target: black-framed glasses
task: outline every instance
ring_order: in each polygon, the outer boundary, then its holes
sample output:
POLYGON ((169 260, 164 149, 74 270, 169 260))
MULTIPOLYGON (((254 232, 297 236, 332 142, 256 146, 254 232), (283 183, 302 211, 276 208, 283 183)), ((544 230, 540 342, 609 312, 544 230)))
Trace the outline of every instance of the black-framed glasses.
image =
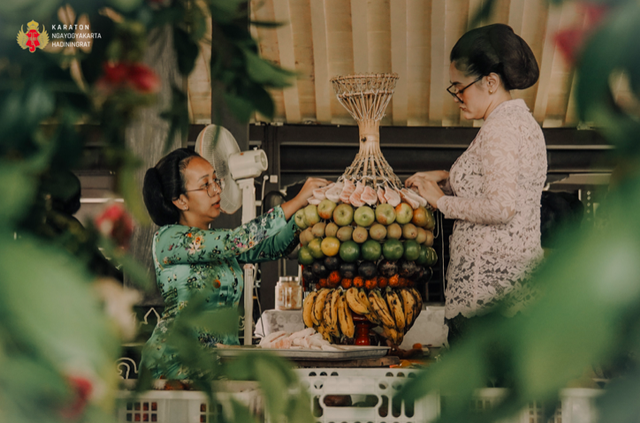
POLYGON ((217 194, 221 193, 224 188, 224 178, 214 178, 212 183, 208 182, 200 188, 191 190, 186 190, 185 193, 189 192, 198 191, 205 191, 210 198, 217 194))
POLYGON ((464 101, 457 95, 461 94, 468 88, 483 78, 483 76, 481 76, 466 86, 459 90, 453 91, 453 88, 455 84, 451 84, 446 90, 447 92, 455 98, 462 104, 464 104, 464 101))

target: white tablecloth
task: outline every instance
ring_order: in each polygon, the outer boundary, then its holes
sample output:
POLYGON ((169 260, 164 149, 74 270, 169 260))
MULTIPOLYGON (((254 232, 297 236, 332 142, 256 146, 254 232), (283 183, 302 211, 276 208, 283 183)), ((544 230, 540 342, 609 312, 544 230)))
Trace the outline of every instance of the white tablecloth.
MULTIPOLYGON (((419 343, 439 347, 445 345, 448 333, 448 328, 444 323, 444 307, 438 306, 426 306, 419 315, 416 322, 405 336, 401 348, 410 350, 414 343, 419 343)), ((263 337, 271 333, 279 331, 294 332, 304 329, 304 325, 301 310, 266 310, 258 320, 255 327, 255 335, 259 337, 263 337)))
POLYGON ((256 323, 255 331, 255 335, 259 337, 263 337, 271 333, 279 331, 291 332, 296 332, 304 329, 304 323, 302 317, 302 310, 265 310, 256 323))

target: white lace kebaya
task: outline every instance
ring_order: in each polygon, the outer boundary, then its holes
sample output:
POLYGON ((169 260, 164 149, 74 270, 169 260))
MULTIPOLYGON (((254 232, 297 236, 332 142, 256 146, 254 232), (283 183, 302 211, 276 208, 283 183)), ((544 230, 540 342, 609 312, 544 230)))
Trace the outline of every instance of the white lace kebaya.
MULTIPOLYGON (((447 275, 445 318, 451 319, 460 313, 466 317, 482 314, 515 288, 519 288, 543 256, 540 238, 540 202, 547 171, 546 147, 542 131, 522 99, 504 101, 493 110, 468 148, 455 162, 443 187, 446 195, 438 200, 437 206, 446 218, 456 219, 450 242, 450 259, 447 275)), ((520 295, 509 296, 510 313, 515 313, 529 294, 523 291, 520 295)))

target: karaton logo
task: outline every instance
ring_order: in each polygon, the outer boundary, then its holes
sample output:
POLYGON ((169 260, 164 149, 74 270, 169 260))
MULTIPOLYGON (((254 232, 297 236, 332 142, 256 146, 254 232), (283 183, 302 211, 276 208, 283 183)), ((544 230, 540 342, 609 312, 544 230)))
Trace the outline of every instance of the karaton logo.
POLYGON ((43 27, 41 32, 38 31, 39 27, 39 23, 32 20, 32 21, 27 24, 28 31, 25 33, 22 25, 17 37, 17 42, 23 50, 29 48, 29 52, 34 53, 37 48, 43 49, 49 42, 49 37, 47 32, 43 27))

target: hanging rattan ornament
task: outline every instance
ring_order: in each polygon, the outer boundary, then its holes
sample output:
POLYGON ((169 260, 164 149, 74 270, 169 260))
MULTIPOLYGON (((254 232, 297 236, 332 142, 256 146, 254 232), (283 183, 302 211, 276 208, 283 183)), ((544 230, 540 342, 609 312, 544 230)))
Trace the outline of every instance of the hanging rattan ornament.
POLYGON ((332 84, 338 100, 349 112, 356 121, 359 128, 360 149, 351 166, 347 167, 341 179, 348 179, 355 183, 359 181, 375 189, 388 186, 399 191, 402 187, 402 183, 384 157, 380 149, 379 123, 385 115, 385 111, 394 92, 398 75, 394 74, 369 74, 338 76, 331 79, 332 84))

